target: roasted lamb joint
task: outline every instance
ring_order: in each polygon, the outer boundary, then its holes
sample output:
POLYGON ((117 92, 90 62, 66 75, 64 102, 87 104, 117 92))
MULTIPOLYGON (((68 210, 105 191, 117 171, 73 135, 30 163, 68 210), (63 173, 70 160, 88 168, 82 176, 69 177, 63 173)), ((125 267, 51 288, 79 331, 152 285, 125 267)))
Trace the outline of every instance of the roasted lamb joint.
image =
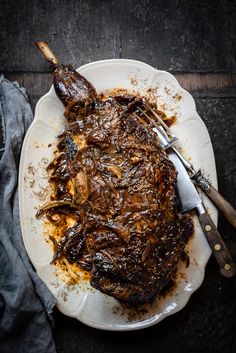
POLYGON ((51 200, 38 211, 37 216, 46 215, 50 221, 57 225, 61 235, 61 240, 54 244, 55 253, 53 258, 54 262, 64 258, 90 273, 91 285, 102 292, 123 302, 135 305, 151 301, 169 281, 176 270, 179 262, 183 256, 186 244, 193 231, 193 225, 190 216, 180 213, 176 189, 176 170, 160 146, 155 133, 138 115, 137 107, 142 105, 142 99, 131 95, 121 95, 107 98, 95 97, 95 91, 90 84, 82 80, 87 88, 76 91, 81 93, 77 101, 69 99, 74 94, 73 86, 69 68, 65 71, 60 71, 59 65, 56 69, 58 75, 69 75, 68 85, 58 86, 66 106, 65 113, 65 128, 58 137, 57 151, 53 160, 47 167, 52 188, 51 200), (79 102, 94 101, 87 111, 79 102), (67 218, 73 219, 73 225, 68 226, 67 218))

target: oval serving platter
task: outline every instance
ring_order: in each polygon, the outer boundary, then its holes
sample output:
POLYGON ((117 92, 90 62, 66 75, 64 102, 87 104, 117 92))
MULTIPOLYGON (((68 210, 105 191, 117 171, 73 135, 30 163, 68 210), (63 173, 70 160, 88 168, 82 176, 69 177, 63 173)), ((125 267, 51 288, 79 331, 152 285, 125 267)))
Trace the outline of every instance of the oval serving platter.
MULTIPOLYGON (((107 330, 122 331, 139 329, 150 326, 159 322, 166 317, 179 311, 185 306, 191 295, 201 284, 204 278, 205 267, 211 253, 210 249, 198 222, 197 217, 194 218, 195 228, 195 233, 188 244, 186 250, 190 258, 190 265, 186 268, 185 263, 180 263, 176 276, 173 288, 166 294, 158 297, 150 304, 142 305, 137 309, 125 308, 114 299, 90 287, 89 281, 80 271, 76 271, 77 281, 68 286, 67 279, 62 276, 58 268, 50 263, 53 255, 52 245, 45 238, 44 219, 36 219, 35 215, 38 208, 49 199, 50 191, 47 178, 46 167, 52 158, 56 145, 56 137, 63 127, 63 116, 64 108, 52 87, 49 92, 40 99, 36 106, 35 117, 26 135, 22 149, 19 178, 20 217, 23 240, 27 253, 39 276, 46 284, 56 298, 58 309, 66 315, 73 317, 92 327, 107 330)), ((174 76, 164 71, 157 70, 146 64, 135 60, 115 59, 93 62, 81 67, 77 70, 92 83, 99 93, 104 93, 117 89, 123 89, 133 93, 137 92, 157 101, 158 107, 169 116, 176 115, 177 120, 172 129, 177 136, 183 152, 186 158, 190 158, 195 168, 201 167, 209 177, 213 185, 217 187, 216 171, 213 151, 208 131, 197 113, 194 101, 191 95, 180 86, 174 76)), ((210 202, 202 196, 205 204, 215 222, 217 222, 217 212, 210 202)))

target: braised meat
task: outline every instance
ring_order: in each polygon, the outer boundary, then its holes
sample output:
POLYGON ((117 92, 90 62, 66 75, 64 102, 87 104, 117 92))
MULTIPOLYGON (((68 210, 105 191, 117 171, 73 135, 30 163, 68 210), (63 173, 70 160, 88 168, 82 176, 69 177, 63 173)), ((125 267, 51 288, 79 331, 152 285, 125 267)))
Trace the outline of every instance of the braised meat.
POLYGON ((154 132, 134 114, 137 105, 142 104, 141 100, 131 96, 120 96, 96 101, 92 111, 87 116, 83 116, 74 109, 66 109, 65 116, 67 122, 63 131, 59 136, 58 153, 48 168, 53 191, 52 202, 44 206, 39 213, 46 211, 50 214, 73 215, 75 220, 74 225, 66 229, 58 246, 55 258, 66 257, 70 263, 76 262, 79 266, 91 272, 91 285, 104 293, 131 304, 148 302, 166 285, 177 266, 193 228, 190 217, 180 213, 176 193, 176 171, 166 154, 160 147, 154 132))
POLYGON ((96 91, 92 85, 69 65, 61 65, 45 42, 35 43, 50 63, 53 70, 55 91, 65 106, 65 128, 58 137, 58 149, 55 157, 48 167, 52 190, 51 201, 38 211, 37 216, 46 214, 49 220, 58 226, 62 236, 59 242, 52 236, 55 249, 54 262, 63 257, 91 273, 91 285, 101 291, 121 301, 133 304, 149 302, 169 281, 184 253, 185 246, 193 230, 192 220, 188 215, 180 213, 176 191, 176 171, 165 152, 161 150, 155 134, 150 127, 136 112, 138 106, 142 106, 142 99, 131 95, 119 95, 106 99, 97 97, 96 91))

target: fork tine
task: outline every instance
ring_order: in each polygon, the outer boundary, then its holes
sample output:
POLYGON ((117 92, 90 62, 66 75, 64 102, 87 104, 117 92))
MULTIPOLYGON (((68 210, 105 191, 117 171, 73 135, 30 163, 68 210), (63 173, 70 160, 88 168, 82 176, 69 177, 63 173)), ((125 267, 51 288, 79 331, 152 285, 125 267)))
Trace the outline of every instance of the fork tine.
POLYGON ((137 107, 137 109, 141 112, 142 112, 143 115, 157 128, 159 128, 159 125, 145 112, 141 107, 137 107))
POLYGON ((175 142, 177 141, 177 137, 173 134, 171 130, 157 114, 147 102, 144 102, 145 107, 149 109, 152 113, 160 122, 161 125, 158 125, 142 108, 138 107, 138 111, 139 109, 151 123, 153 123, 157 131, 154 130, 157 134, 160 141, 164 149, 167 150, 168 148, 172 148, 172 149, 178 156, 187 170, 194 176, 195 172, 192 166, 182 155, 174 146, 175 142), (171 131, 170 132, 169 136, 165 130, 171 131), (165 129, 164 127, 166 127, 166 130, 165 129))
POLYGON ((175 134, 171 131, 171 130, 166 124, 158 115, 154 110, 149 104, 145 98, 143 99, 144 103, 144 106, 149 109, 152 113, 157 119, 159 123, 163 126, 165 130, 171 138, 172 139, 176 138, 175 134))
POLYGON ((165 149, 171 147, 177 140, 178 139, 174 136, 171 136, 171 138, 167 135, 162 126, 158 125, 141 107, 137 107, 137 108, 148 120, 150 122, 155 126, 156 132, 161 140, 162 140, 162 144, 163 142, 165 146, 165 149))

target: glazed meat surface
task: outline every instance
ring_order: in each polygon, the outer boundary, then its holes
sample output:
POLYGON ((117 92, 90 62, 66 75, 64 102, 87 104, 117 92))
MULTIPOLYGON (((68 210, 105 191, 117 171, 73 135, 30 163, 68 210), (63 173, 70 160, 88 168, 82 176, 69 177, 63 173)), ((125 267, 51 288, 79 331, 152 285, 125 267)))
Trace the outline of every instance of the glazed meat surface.
POLYGON ((132 304, 149 302, 168 282, 171 276, 175 272, 193 228, 190 216, 180 213, 176 191, 176 171, 166 154, 160 147, 155 133, 134 113, 138 104, 142 104, 140 100, 131 96, 118 96, 105 99, 97 99, 86 113, 81 114, 75 107, 69 107, 65 113, 66 123, 65 128, 58 138, 58 150, 55 158, 48 167, 52 189, 51 203, 43 207, 39 214, 46 211, 51 220, 59 222, 68 215, 73 218, 73 225, 63 228, 63 234, 57 248, 55 259, 66 257, 69 262, 74 263, 91 272, 91 285, 102 292, 124 302, 132 304))

